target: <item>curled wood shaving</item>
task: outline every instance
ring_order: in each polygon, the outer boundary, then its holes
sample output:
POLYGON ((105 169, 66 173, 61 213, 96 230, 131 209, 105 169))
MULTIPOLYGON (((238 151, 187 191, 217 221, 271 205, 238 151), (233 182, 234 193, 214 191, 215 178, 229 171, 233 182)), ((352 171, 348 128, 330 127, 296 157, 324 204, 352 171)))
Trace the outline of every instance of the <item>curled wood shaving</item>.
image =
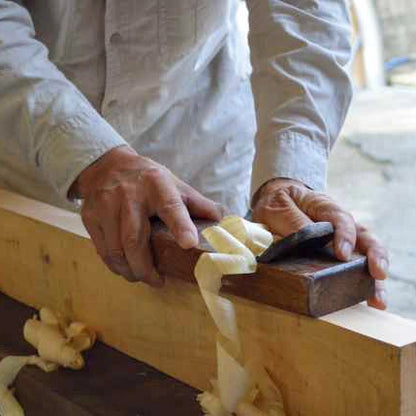
POLYGON ((80 369, 85 365, 81 352, 92 347, 96 339, 95 332, 79 321, 70 323, 58 314, 47 308, 42 308, 39 313, 39 317, 35 317, 26 321, 23 330, 25 340, 37 349, 39 356, 9 356, 0 361, 0 416, 24 416, 24 411, 12 393, 11 386, 20 370, 26 365, 35 365, 47 372, 56 370, 60 366, 67 367, 73 369, 80 369))
POLYGON ((234 254, 243 256, 246 260, 248 266, 252 271, 256 271, 257 264, 256 259, 253 253, 242 243, 235 237, 223 228, 219 226, 213 226, 205 229, 202 233, 204 237, 213 248, 218 252, 228 254, 234 254))
POLYGON ((62 314, 56 313, 49 308, 46 307, 42 307, 39 312, 39 319, 44 323, 55 327, 61 331, 62 331, 67 327, 68 323, 68 321, 61 315, 62 314))
POLYGON ((273 236, 263 224, 255 223, 246 220, 246 219, 234 215, 225 217, 220 221, 220 226, 226 230, 251 250, 254 255, 258 256, 272 244, 273 240, 273 236))
POLYGON ((198 283, 202 296, 219 332, 217 340, 217 379, 213 384, 213 392, 204 392, 198 396, 198 400, 204 412, 211 416, 285 416, 280 392, 261 365, 246 362, 241 354, 242 350, 238 333, 235 310, 231 301, 218 295, 221 285, 221 279, 224 274, 236 274, 253 273, 257 266, 255 256, 260 254, 273 242, 273 236, 261 225, 249 222, 236 216, 231 216, 223 219, 219 226, 210 227, 204 230, 202 234, 210 244, 218 253, 205 253, 201 255, 194 269, 194 274, 198 283))
POLYGON ((44 322, 34 319, 30 319, 25 323, 23 331, 25 340, 31 344, 35 348, 36 348, 40 357, 48 361, 54 362, 64 367, 68 367, 74 369, 81 369, 84 365, 84 361, 79 351, 74 348, 58 328, 52 325, 45 324, 44 322))
POLYGON ((96 340, 96 335, 94 331, 90 329, 87 325, 81 322, 72 322, 69 326, 65 328, 65 334, 71 346, 76 350, 80 352, 90 349, 94 344, 96 340))
POLYGON ((24 411, 14 396, 10 387, 14 382, 20 370, 26 365, 35 365, 45 371, 53 371, 56 367, 46 362, 37 356, 7 356, 0 361, 0 415, 5 416, 24 416, 24 411))

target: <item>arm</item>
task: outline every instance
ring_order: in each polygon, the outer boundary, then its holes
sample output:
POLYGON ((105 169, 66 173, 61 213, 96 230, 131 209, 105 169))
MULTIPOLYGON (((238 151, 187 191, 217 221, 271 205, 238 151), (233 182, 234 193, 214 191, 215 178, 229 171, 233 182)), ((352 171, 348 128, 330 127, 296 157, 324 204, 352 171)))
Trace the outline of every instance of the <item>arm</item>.
POLYGON ((267 224, 272 231, 283 236, 296 231, 313 221, 330 221, 335 227, 334 250, 339 259, 348 261, 355 247, 367 256, 371 275, 377 280, 375 297, 369 300, 370 305, 380 308, 386 308, 384 287, 382 281, 387 277, 388 255, 385 249, 364 227, 355 223, 354 218, 326 195, 315 191, 324 189, 326 180, 327 160, 330 150, 342 127, 351 97, 351 84, 345 69, 350 57, 350 32, 348 8, 345 0, 248 0, 250 23, 249 37, 253 67, 252 84, 257 110, 258 133, 256 139, 256 156, 253 168, 253 220, 267 224))
POLYGON ((256 140, 256 156, 253 169, 252 194, 256 192, 262 184, 275 177, 285 177, 298 180, 313 189, 322 190, 325 186, 328 154, 340 131, 351 99, 351 84, 345 69, 350 57, 350 31, 348 10, 345 0, 247 0, 250 22, 249 38, 253 70, 252 85, 256 104, 258 129, 256 140))
POLYGON ((68 195, 68 191, 84 199, 81 215, 99 255, 111 270, 131 280, 142 280, 158 286, 161 280, 154 277, 151 253, 148 242, 150 227, 148 217, 158 215, 168 226, 179 243, 184 249, 198 244, 198 233, 189 215, 219 219, 220 212, 217 206, 171 174, 166 168, 137 154, 103 118, 98 114, 86 99, 49 60, 47 48, 36 40, 32 21, 26 9, 13 2, 0 0, 0 138, 2 147, 20 156, 26 163, 34 166, 64 200, 68 195))
POLYGON ((57 68, 48 58, 47 48, 35 39, 35 33, 32 21, 26 9, 15 2, 0 0, 0 124, 2 147, 19 155, 26 163, 36 167, 43 178, 52 185, 61 198, 65 199, 72 183, 81 171, 109 150, 126 143, 112 127, 100 116, 86 99, 76 88, 57 68))

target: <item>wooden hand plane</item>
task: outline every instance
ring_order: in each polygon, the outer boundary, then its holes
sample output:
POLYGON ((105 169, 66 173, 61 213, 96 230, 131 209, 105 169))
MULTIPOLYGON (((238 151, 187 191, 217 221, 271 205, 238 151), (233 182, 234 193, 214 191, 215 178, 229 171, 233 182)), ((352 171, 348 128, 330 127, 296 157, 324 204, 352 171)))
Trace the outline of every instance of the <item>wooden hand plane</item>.
MULTIPOLYGON (((365 300, 374 294, 375 286, 374 281, 369 274, 366 258, 355 253, 350 261, 342 262, 336 259, 328 244, 333 238, 333 229, 330 223, 315 223, 294 234, 272 244, 259 258, 256 273, 240 275, 227 275, 223 277, 221 294, 230 294, 299 314, 318 317, 351 306, 365 300)), ((177 278, 197 284, 193 272, 199 256, 206 251, 213 251, 201 234, 199 247, 187 250, 180 248, 165 225, 158 220, 152 223, 151 243, 158 274, 166 278, 177 278)), ((195 223, 199 232, 215 223, 197 219, 195 223)))

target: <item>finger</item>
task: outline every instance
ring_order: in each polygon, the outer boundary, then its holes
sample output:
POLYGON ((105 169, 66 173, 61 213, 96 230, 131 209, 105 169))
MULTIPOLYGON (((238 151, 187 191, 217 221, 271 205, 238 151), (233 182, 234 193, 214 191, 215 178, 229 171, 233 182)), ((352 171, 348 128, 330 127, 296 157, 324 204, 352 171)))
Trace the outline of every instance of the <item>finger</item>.
POLYGON ((357 245, 359 252, 368 257, 369 272, 373 278, 382 280, 387 278, 389 266, 388 252, 374 236, 364 227, 360 225, 357 225, 357 245))
POLYGON ((198 235, 197 230, 191 219, 188 211, 175 184, 166 172, 154 169, 147 171, 143 177, 148 183, 147 188, 150 194, 149 199, 152 203, 152 207, 169 228, 177 242, 182 248, 187 249, 194 247, 198 244, 198 235))
POLYGON ((315 221, 324 221, 331 222, 334 227, 335 232, 334 239, 334 247, 335 255, 341 260, 346 261, 350 259, 356 244, 356 228, 355 221, 351 214, 345 211, 327 196, 326 195, 312 192, 309 192, 299 203, 301 209, 315 221))
POLYGON ((298 231, 302 228, 312 223, 311 219, 298 207, 286 189, 277 189, 265 195, 258 201, 254 210, 253 211, 253 221, 263 223, 269 228, 272 233, 282 236, 286 236, 298 231))
POLYGON ((150 230, 150 224, 147 216, 142 207, 136 202, 129 201, 121 205, 121 239, 126 259, 133 274, 133 277, 128 277, 129 280, 136 281, 143 281, 153 286, 159 286, 163 285, 163 279, 157 277, 154 272, 153 261, 149 246, 150 230))
POLYGON ((368 305, 377 309, 384 310, 387 308, 387 295, 384 281, 379 280, 375 280, 375 294, 373 298, 368 299, 367 303, 368 305))
POLYGON ((100 224, 104 234, 105 244, 106 247, 105 262, 113 272, 128 278, 132 276, 132 272, 124 255, 124 252, 121 241, 121 235, 120 202, 119 195, 115 192, 102 191, 99 195, 97 201, 100 224))
POLYGON ((187 185, 184 187, 185 191, 183 195, 182 194, 182 199, 187 207, 191 215, 197 218, 210 219, 216 221, 220 221, 223 216, 224 208, 220 205, 202 195, 191 187, 187 185))

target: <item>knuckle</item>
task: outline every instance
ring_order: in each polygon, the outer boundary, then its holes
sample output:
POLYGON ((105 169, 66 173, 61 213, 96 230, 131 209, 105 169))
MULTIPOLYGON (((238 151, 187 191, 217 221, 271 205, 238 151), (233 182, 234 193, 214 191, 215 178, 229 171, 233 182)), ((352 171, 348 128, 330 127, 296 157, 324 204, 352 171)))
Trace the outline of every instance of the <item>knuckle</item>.
POLYGON ((274 191, 275 198, 281 198, 284 200, 290 199, 289 190, 288 188, 280 188, 274 191))
POLYGON ((141 177, 143 181, 148 182, 156 182, 166 177, 166 171, 165 173, 162 169, 156 168, 148 168, 150 169, 146 169, 141 172, 141 177))
POLYGON ((343 228, 344 229, 349 228, 347 229, 352 228, 355 223, 355 221, 353 217, 350 213, 343 210, 338 207, 334 207, 332 211, 332 215, 336 224, 337 224, 339 228, 343 228))
POLYGON ((309 191, 304 199, 304 204, 310 209, 316 211, 316 213, 325 214, 334 213, 332 212, 337 211, 341 208, 327 195, 323 193, 309 191))
POLYGON ((368 228, 360 223, 356 223, 357 233, 362 234, 369 234, 370 232, 368 228))
POLYGON ((189 194, 181 193, 180 198, 183 203, 183 204, 187 206, 193 200, 197 199, 206 203, 208 203, 209 200, 202 196, 193 194, 191 193, 189 194))
POLYGON ((181 210, 183 206, 183 202, 181 199, 177 198, 169 198, 162 203, 159 209, 159 213, 162 215, 170 215, 177 212, 181 210))
POLYGON ((125 199, 127 195, 130 195, 135 187, 131 181, 127 180, 121 180, 114 184, 110 186, 97 189, 95 196, 96 204, 101 209, 110 209, 116 205, 118 205, 120 200, 125 199))
POLYGON ((269 196, 266 206, 268 206, 272 208, 275 207, 288 205, 290 202, 291 198, 286 189, 281 188, 276 190, 269 196))
POLYGON ((256 207, 256 211, 255 220, 259 222, 266 222, 274 218, 279 217, 290 215, 291 209, 289 204, 283 203, 275 203, 273 204, 260 204, 256 207))
POLYGON ((307 189, 298 185, 297 185, 292 184, 287 187, 287 193, 291 196, 296 199, 298 198, 306 192, 307 192, 307 189))

